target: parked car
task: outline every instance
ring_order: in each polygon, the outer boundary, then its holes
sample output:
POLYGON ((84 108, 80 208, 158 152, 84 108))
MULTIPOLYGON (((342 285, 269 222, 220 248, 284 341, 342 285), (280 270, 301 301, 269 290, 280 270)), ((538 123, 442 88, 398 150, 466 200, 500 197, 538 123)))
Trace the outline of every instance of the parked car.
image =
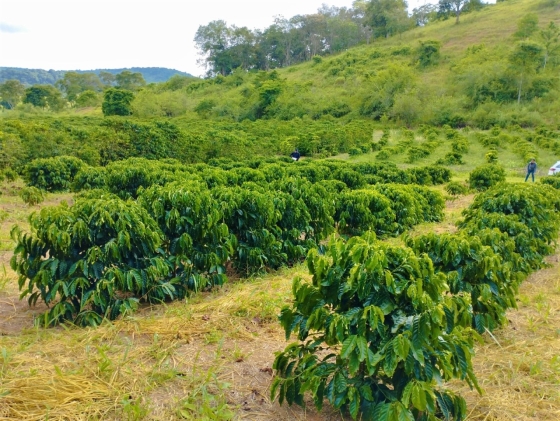
POLYGON ((549 170, 548 175, 551 175, 560 174, 560 161, 558 161, 554 164, 553 164, 549 170))

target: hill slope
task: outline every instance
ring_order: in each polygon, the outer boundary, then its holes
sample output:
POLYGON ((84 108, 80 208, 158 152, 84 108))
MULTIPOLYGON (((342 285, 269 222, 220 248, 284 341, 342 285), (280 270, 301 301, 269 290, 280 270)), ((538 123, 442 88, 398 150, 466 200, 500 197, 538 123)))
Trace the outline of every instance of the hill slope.
POLYGON ((158 108, 169 104, 182 102, 178 113, 197 118, 237 121, 263 119, 289 120, 307 117, 315 120, 326 117, 345 120, 366 119, 393 121, 401 125, 423 124, 489 127, 498 123, 495 118, 500 117, 504 124, 518 124, 532 126, 554 122, 560 106, 558 91, 560 87, 558 53, 543 69, 544 43, 540 33, 553 22, 557 28, 560 24, 560 10, 553 2, 538 0, 514 0, 496 4, 462 16, 460 25, 452 19, 431 23, 396 36, 353 48, 341 54, 324 57, 315 56, 311 61, 271 72, 247 72, 238 70, 226 77, 220 76, 187 86, 181 91, 170 91, 160 87, 144 91, 135 102, 135 114, 141 118, 164 115, 158 108), (526 41, 514 37, 519 20, 533 13, 539 19, 538 30, 526 41), (536 45, 540 50, 525 72, 514 60, 513 55, 525 44, 536 45), (430 47, 440 50, 431 55, 430 47))

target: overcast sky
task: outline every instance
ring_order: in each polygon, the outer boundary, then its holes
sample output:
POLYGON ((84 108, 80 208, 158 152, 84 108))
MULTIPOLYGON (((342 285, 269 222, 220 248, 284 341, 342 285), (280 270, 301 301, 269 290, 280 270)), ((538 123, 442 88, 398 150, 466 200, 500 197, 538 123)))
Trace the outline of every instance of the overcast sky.
MULTIPOLYGON (((353 0, 261 0, 257 1, 237 0, 200 0, 194 1, 160 0, 0 0, 0 66, 62 70, 89 70, 97 68, 163 67, 184 71, 198 76, 205 72, 196 62, 198 57, 193 38, 199 26, 221 19, 232 25, 263 29, 272 24, 274 17, 280 15, 289 18, 295 15, 314 13, 324 3, 340 7, 350 7, 353 0)), ((408 5, 412 8, 430 2, 423 0, 410 0, 408 5)))

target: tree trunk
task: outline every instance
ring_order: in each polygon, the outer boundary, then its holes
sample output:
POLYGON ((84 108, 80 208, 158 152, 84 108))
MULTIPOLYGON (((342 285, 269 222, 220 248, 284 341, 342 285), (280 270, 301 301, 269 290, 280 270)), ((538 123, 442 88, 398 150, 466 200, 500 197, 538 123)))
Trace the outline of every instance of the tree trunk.
POLYGON ((518 104, 520 104, 521 93, 522 85, 522 77, 520 80, 518 92, 518 104))

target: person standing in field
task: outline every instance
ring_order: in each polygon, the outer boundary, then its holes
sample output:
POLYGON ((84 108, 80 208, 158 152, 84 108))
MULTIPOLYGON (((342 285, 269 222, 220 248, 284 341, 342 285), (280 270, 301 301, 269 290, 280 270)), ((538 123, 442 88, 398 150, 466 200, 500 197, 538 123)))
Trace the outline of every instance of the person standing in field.
POLYGON ((296 148, 294 152, 291 153, 290 157, 295 161, 299 161, 300 157, 300 154, 297 148, 296 148))
POLYGON ((534 183, 535 179, 535 174, 537 167, 537 165, 535 159, 531 159, 531 160, 527 167, 527 174, 525 179, 525 183, 528 179, 530 174, 532 176, 532 180, 534 183))

